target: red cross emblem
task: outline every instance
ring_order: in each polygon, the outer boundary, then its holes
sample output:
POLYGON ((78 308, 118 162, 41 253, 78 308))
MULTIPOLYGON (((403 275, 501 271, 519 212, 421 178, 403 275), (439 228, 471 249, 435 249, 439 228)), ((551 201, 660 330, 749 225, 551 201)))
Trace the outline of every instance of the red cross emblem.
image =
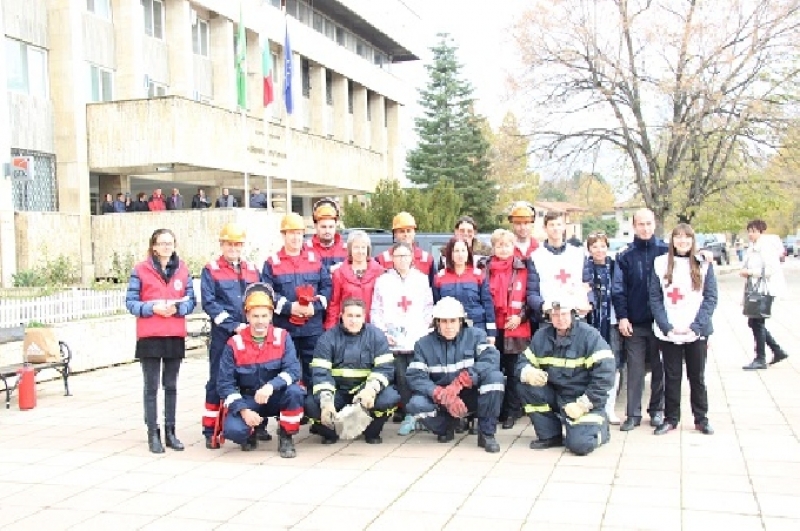
POLYGON ((562 284, 566 284, 568 279, 571 278, 571 275, 567 273, 564 269, 561 269, 559 274, 555 276, 555 279, 560 280, 562 284))
POLYGON ((404 295, 397 305, 400 307, 402 307, 404 312, 407 312, 407 308, 412 304, 412 301, 407 299, 404 295))
POLYGON ((680 292, 680 290, 676 287, 674 287, 671 292, 667 293, 667 296, 670 298, 673 305, 678 304, 676 303, 684 298, 684 297, 680 292))

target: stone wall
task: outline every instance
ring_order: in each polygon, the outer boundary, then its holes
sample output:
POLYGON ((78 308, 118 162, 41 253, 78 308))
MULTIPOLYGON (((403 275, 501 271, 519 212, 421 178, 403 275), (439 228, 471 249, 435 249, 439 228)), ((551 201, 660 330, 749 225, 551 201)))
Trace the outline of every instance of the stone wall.
POLYGON ((61 255, 67 257, 77 267, 81 262, 80 251, 81 235, 81 224, 79 215, 54 212, 15 212, 15 221, 17 264, 17 271, 27 270, 44 264, 49 261, 53 261, 61 255))

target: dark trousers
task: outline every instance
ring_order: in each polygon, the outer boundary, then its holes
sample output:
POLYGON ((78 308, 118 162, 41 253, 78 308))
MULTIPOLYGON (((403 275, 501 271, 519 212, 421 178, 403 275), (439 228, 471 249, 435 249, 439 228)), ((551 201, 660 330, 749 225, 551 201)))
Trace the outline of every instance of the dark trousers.
POLYGON ((776 341, 766 328, 765 323, 765 318, 748 318, 748 325, 751 329, 754 337, 756 359, 766 363, 766 346, 768 345, 774 354, 783 351, 776 341))
POLYGON ((651 416, 664 409, 664 373, 657 340, 650 325, 634 325, 632 336, 626 337, 624 342, 627 358, 627 393, 626 416, 634 418, 641 418, 641 404, 643 395, 646 370, 646 363, 650 363, 651 371, 651 394, 648 412, 651 416))
POLYGON ((504 420, 509 417, 518 417, 522 415, 522 405, 518 393, 518 387, 519 383, 515 375, 515 369, 519 358, 519 354, 502 354, 500 358, 501 366, 501 370, 505 377, 505 391, 499 419, 504 420))
POLYGON ((705 381, 705 368, 707 356, 707 341, 699 339, 695 342, 679 345, 665 341, 659 341, 662 354, 665 377, 665 420, 675 425, 679 423, 681 411, 681 391, 683 371, 683 363, 685 359, 687 376, 690 387, 690 402, 695 424, 707 424, 708 400, 705 381))
POLYGON ((211 337, 209 345, 209 376, 206 384, 205 409, 202 420, 202 432, 204 436, 210 437, 213 433, 219 411, 220 398, 217 389, 217 381, 221 356, 229 337, 226 331, 218 327, 212 326, 211 337))
POLYGON ((292 338, 296 349, 297 355, 302 367, 302 381, 306 389, 309 390, 312 388, 311 381, 311 373, 310 364, 313 358, 313 354, 319 338, 318 334, 313 336, 293 337, 292 338))
MULTIPOLYGON (((263 417, 278 416, 280 428, 290 435, 297 433, 303 413, 303 404, 306 396, 305 390, 297 384, 292 384, 282 389, 274 391, 266 404, 258 404, 253 396, 244 396, 245 407, 254 411, 263 417)), ((247 440, 253 429, 247 425, 240 413, 226 415, 223 430, 224 438, 243 445, 247 440)))
POLYGON ((412 393, 407 381, 406 375, 408 367, 413 357, 413 352, 404 352, 394 351, 395 381, 395 385, 400 397, 400 404, 397 410, 405 411, 406 406, 411 399, 412 393))
POLYGON ((140 358, 140 364, 142 369, 144 384, 143 400, 144 404, 144 417, 145 423, 149 430, 154 430, 158 427, 157 414, 157 396, 160 384, 164 390, 164 425, 174 425, 176 414, 177 390, 177 380, 182 358, 140 358))

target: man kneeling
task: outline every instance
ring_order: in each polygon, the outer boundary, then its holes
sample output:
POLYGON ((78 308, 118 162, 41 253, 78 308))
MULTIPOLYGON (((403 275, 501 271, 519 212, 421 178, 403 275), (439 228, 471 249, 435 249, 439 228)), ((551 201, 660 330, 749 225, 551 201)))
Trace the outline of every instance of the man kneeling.
POLYGON ((499 368, 499 351, 487 341, 487 336, 484 330, 467 326, 464 309, 461 303, 453 297, 443 297, 433 308, 434 330, 417 341, 414 348, 414 355, 407 372, 407 379, 413 395, 407 406, 407 412, 418 419, 438 437, 439 442, 453 441, 456 426, 470 411, 478 413, 478 446, 491 453, 499 452, 500 448, 495 438, 496 424, 502 403, 504 388, 504 378, 499 368))
POLYGON ((363 432, 366 444, 378 444, 382 442, 381 431, 386 421, 392 414, 401 397, 392 384, 394 380, 394 359, 384 333, 374 325, 366 323, 366 305, 363 300, 350 298, 343 302, 340 323, 322 334, 316 346, 311 364, 312 392, 306 399, 306 414, 314 421, 311 431, 322 436, 322 444, 333 444, 339 439, 333 425, 337 412, 350 403, 359 402, 374 419, 363 432))
POLYGON ((296 454, 292 435, 298 432, 303 413, 304 389, 297 383, 301 375, 301 368, 293 342, 286 331, 271 325, 274 305, 274 294, 270 286, 263 284, 253 284, 246 289, 244 305, 248 326, 229 339, 222 354, 217 384, 219 396, 224 397, 224 404, 228 411, 223 427, 223 434, 225 438, 241 445, 243 451, 256 449, 258 442, 255 430, 266 416, 279 416, 279 456, 292 459, 296 454))
POLYGON ((574 313, 576 306, 565 296, 561 302, 544 303, 544 311, 550 316, 551 324, 545 325, 535 333, 530 347, 520 356, 516 371, 519 381, 519 395, 535 429, 538 439, 530 443, 531 449, 543 449, 565 445, 572 453, 585 456, 610 439, 609 425, 604 409, 608 394, 614 383, 616 363, 610 348, 596 329, 582 321, 576 320, 574 313), (562 435, 562 422, 567 436, 562 435))

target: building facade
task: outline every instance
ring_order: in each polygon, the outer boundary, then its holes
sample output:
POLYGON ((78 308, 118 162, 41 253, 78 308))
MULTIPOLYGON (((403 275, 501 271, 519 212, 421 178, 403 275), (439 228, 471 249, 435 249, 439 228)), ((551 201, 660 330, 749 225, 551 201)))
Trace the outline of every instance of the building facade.
POLYGON ((419 17, 398 0, 2 0, 0 11, 0 31, 4 36, 5 53, 0 58, 0 87, 5 81, 6 99, 0 101, 0 154, 33 156, 33 180, 20 181, 4 177, 0 186, 0 264, 4 285, 14 267, 14 212, 57 212, 80 216, 83 277, 91 276, 91 220, 106 193, 150 194, 159 187, 167 195, 177 187, 187 207, 199 187, 214 201, 225 187, 244 205, 250 187, 271 192, 275 209, 289 209, 309 216, 312 202, 320 196, 344 196, 372 191, 380 178, 398 177, 400 108, 413 96, 412 89, 392 72, 394 63, 419 59, 419 17), (285 85, 284 40, 288 28, 291 44, 290 82, 295 110, 288 116, 282 100, 285 85), (237 100, 237 50, 245 50, 246 109, 241 110, 237 100), (272 63, 275 102, 265 108, 263 98, 264 63, 272 63), (238 44, 240 23, 244 26, 244 47, 238 44))

